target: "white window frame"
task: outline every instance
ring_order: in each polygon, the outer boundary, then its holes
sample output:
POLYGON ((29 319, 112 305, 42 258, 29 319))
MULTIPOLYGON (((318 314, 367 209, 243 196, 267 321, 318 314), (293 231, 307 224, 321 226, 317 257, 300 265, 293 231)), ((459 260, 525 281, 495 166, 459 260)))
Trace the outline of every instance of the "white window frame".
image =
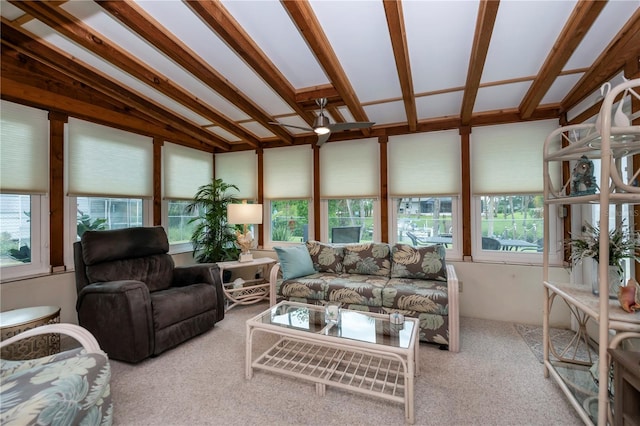
POLYGON ((31 221, 31 232, 30 236, 31 240, 31 262, 28 264, 7 266, 1 267, 1 277, 2 281, 37 275, 49 274, 51 270, 50 264, 49 241, 49 199, 48 195, 29 194, 24 195, 30 195, 31 221))
MULTIPOLYGON (((320 226, 320 236, 319 241, 325 242, 329 241, 328 209, 329 199, 322 199, 320 203, 320 217, 321 221, 320 226)), ((367 197, 350 197, 346 196, 339 199, 350 199, 365 198, 369 199, 373 198, 373 207, 372 211, 374 228, 373 229, 373 241, 380 241, 380 203, 379 198, 367 197)))
MULTIPOLYGON (((462 218, 461 204, 458 196, 450 196, 452 200, 452 223, 453 231, 452 248, 446 248, 446 259, 451 260, 458 261, 462 260, 462 218)), ((390 244, 397 244, 398 227, 397 229, 398 215, 397 211, 394 207, 398 199, 407 197, 395 197, 389 199, 388 208, 390 244)), ((413 196, 413 198, 435 198, 450 197, 442 195, 422 195, 418 196, 413 196)))
MULTIPOLYGON (((75 270, 75 265, 73 251, 73 245, 77 240, 77 197, 66 196, 65 223, 67 223, 67 231, 65 234, 65 240, 64 244, 65 248, 65 254, 64 256, 67 270, 75 270)), ((152 226, 152 204, 151 200, 142 197, 142 226, 152 226)), ((87 198, 134 198, 130 197, 115 196, 111 197, 105 196, 95 196, 87 198)))
MULTIPOLYGON (((263 224, 259 225, 264 233, 264 243, 263 247, 266 249, 271 249, 275 246, 290 246, 300 244, 295 242, 273 241, 271 238, 271 201, 283 201, 282 199, 276 200, 264 199, 263 206, 263 224)), ((314 217, 313 210, 313 200, 308 200, 308 239, 313 241, 315 237, 313 230, 314 217)))
MULTIPOLYGON (((193 250, 193 246, 192 242, 178 243, 172 243, 169 240, 169 253, 174 254, 192 252, 193 250)), ((168 206, 169 202, 176 201, 187 201, 185 200, 180 200, 164 199, 161 204, 162 223, 167 233, 167 238, 169 235, 169 225, 168 206)), ((143 200, 143 210, 145 204, 145 200, 143 200)))
MULTIPOLYGON (((486 250, 482 249, 482 219, 481 196, 476 196, 472 198, 471 210, 472 216, 472 257, 474 262, 529 265, 536 266, 541 266, 543 262, 543 252, 539 252, 491 250, 486 250)), ((548 205, 544 207, 549 209, 550 224, 549 253, 549 261, 551 266, 562 266, 563 260, 564 243, 562 240, 562 222, 558 216, 559 208, 555 205, 548 205)))

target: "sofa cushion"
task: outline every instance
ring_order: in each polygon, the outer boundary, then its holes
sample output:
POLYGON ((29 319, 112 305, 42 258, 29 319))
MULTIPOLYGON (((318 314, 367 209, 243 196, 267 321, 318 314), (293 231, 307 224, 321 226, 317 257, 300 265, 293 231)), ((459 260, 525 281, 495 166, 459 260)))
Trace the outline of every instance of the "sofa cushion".
POLYGON ((343 272, 344 247, 323 243, 316 241, 307 241, 306 246, 311 257, 314 268, 317 272, 339 273, 343 272))
POLYGON ((447 281, 445 258, 445 249, 443 245, 438 244, 430 246, 416 247, 405 244, 395 244, 392 249, 392 257, 391 278, 411 278, 431 280, 447 281))
POLYGON ((447 284, 437 281, 424 280, 404 278, 390 278, 382 292, 383 306, 388 308, 392 308, 407 311, 427 313, 443 315, 448 315, 448 293, 447 284))
POLYGON ((305 245, 300 245, 281 247, 274 247, 275 252, 276 251, 284 279, 286 280, 308 275, 312 274, 316 272, 313 265, 310 254, 305 245))
POLYGON ((344 259, 343 264, 344 272, 350 274, 373 275, 389 277, 391 265, 390 256, 390 248, 388 244, 384 243, 366 243, 362 244, 349 244, 344 246, 344 259))
POLYGON ((316 300, 340 302, 344 305, 351 304, 382 307, 382 292, 389 278, 372 275, 345 274, 323 273, 317 273, 310 275, 288 280, 279 280, 276 284, 276 294, 293 301, 299 301, 305 303, 316 300))

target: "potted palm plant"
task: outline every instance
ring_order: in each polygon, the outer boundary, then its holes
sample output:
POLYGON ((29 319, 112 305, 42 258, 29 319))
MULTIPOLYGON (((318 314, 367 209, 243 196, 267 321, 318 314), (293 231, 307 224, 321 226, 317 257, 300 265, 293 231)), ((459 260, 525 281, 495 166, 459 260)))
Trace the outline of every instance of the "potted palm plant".
POLYGON ((232 190, 239 191, 236 185, 226 183, 221 179, 214 179, 209 183, 200 187, 192 200, 185 208, 189 214, 198 214, 188 222, 196 224, 191 239, 193 246, 193 252, 195 260, 200 263, 215 262, 234 260, 238 258, 239 250, 235 243, 236 239, 234 226, 228 224, 227 217, 227 205, 239 201, 229 192, 232 190))
MULTIPOLYGON (((623 221, 619 226, 613 229, 608 232, 609 246, 609 298, 617 299, 618 288, 624 283, 624 270, 622 261, 627 258, 635 260, 640 260, 640 232, 630 233, 623 221)), ((598 268, 599 260, 599 246, 601 237, 601 233, 600 229, 586 222, 583 228, 583 232, 580 238, 574 238, 567 241, 567 245, 571 248, 570 260, 575 264, 582 262, 586 258, 593 258, 593 273, 592 290, 595 295, 599 294, 598 268)))

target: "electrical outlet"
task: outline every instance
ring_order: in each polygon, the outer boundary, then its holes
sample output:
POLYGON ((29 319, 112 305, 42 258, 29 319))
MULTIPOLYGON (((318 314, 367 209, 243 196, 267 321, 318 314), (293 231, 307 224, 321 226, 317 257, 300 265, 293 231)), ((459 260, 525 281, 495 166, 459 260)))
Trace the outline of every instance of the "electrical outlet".
POLYGON ((463 291, 463 282, 461 281, 458 282, 459 288, 459 292, 462 293, 463 291))

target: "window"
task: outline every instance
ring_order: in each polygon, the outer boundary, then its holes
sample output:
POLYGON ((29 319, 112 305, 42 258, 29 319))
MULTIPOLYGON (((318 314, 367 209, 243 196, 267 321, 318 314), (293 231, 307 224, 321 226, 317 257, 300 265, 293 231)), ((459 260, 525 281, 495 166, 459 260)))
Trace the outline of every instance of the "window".
POLYGON ((360 227, 360 241, 378 241, 378 230, 379 222, 373 218, 379 217, 379 205, 378 201, 380 180, 379 155, 379 145, 376 137, 354 141, 349 141, 324 145, 320 151, 320 167, 321 216, 322 241, 331 241, 334 235, 338 235, 341 241, 353 240, 352 231, 348 229, 344 229, 336 234, 332 230, 336 227, 360 227))
POLYGON ((47 112, 1 100, 0 153, 0 264, 3 279, 49 272, 48 233, 48 200, 47 196, 49 179, 48 173, 49 131, 47 112))
POLYGON ((458 197, 460 190, 461 173, 460 160, 460 138, 457 131, 443 131, 390 137, 388 146, 389 162, 389 191, 391 199, 389 204, 391 229, 391 240, 416 245, 424 245, 438 243, 443 244, 447 249, 447 256, 451 258, 460 258, 459 230, 458 197))
POLYGON ((3 279, 17 277, 32 274, 48 272, 49 267, 48 254, 46 247, 48 228, 48 216, 42 214, 42 210, 48 205, 47 198, 43 196, 20 194, 0 194, 0 264, 3 279))
POLYGON ((144 222, 144 218, 143 203, 142 199, 116 198, 90 197, 76 197, 77 215, 77 235, 78 240, 84 232, 88 230, 109 230, 143 226, 144 222))
POLYGON ((213 178, 213 154, 171 143, 166 143, 163 147, 163 192, 164 196, 163 209, 163 218, 172 252, 193 250, 190 240, 197 223, 190 221, 198 216, 197 211, 188 214, 185 208, 190 203, 200 187, 211 182, 213 178))
POLYGON ((313 238, 313 230, 309 230, 309 207, 312 196, 312 176, 313 164, 312 149, 307 145, 268 149, 264 151, 263 163, 264 169, 264 192, 266 215, 263 221, 267 238, 267 245, 274 243, 303 242, 313 238))
POLYGON ((484 196, 480 197, 481 207, 481 222, 482 250, 497 250, 519 252, 533 251, 534 252, 542 252, 543 236, 543 195, 532 195, 484 196))
POLYGON ((309 240, 309 212, 308 214, 309 202, 306 200, 274 200, 270 202, 270 241, 275 242, 294 242, 299 243, 309 240))
MULTIPOLYGON (((472 232, 473 252, 474 260, 503 261, 511 263, 541 263, 543 247, 543 181, 542 148, 547 135, 557 128, 557 122, 553 120, 481 127, 473 130, 471 145, 471 183, 474 202, 472 208, 473 221, 472 232)), ((555 219, 558 215, 550 214, 552 238, 558 235, 555 229, 559 224, 555 219)))
POLYGON ((328 225, 330 242, 335 243, 364 242, 373 242, 374 226, 374 199, 332 199, 327 202, 328 208, 328 225))
POLYGON ((107 230, 150 225, 151 221, 151 203, 147 201, 152 197, 152 173, 153 143, 151 138, 108 127, 70 118, 68 125, 68 141, 66 145, 67 171, 67 193, 69 197, 69 221, 67 265, 73 265, 71 258, 71 244, 79 239, 86 230, 107 230))

